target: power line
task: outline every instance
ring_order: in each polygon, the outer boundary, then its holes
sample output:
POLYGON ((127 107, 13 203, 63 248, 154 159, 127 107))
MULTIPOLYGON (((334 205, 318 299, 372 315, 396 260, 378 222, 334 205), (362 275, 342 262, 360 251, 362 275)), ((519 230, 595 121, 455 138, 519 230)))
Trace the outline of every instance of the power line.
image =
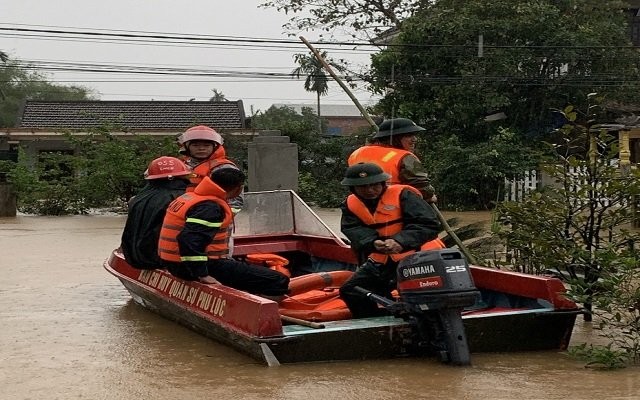
MULTIPOLYGON (((200 43, 214 42, 223 43, 250 43, 263 45, 268 44, 302 44, 297 40, 292 40, 226 35, 189 34, 156 32, 95 29, 65 27, 65 29, 51 29, 54 27, 40 25, 35 26, 44 27, 48 29, 20 28, 15 26, 30 26, 34 25, 0 23, 0 31, 4 31, 35 34, 79 36, 110 38, 135 40, 144 39, 157 39, 170 42, 187 43, 187 42, 200 43)), ((316 41, 310 43, 320 46, 338 46, 371 47, 376 48, 385 47, 392 48, 396 47, 425 48, 477 48, 477 43, 460 44, 396 43, 391 43, 380 45, 366 42, 346 41, 316 41)), ((611 49, 634 49, 637 47, 630 45, 510 45, 494 45, 486 43, 482 46, 486 49, 611 49)))
MULTIPOLYGON (((148 75, 171 76, 218 77, 260 79, 285 80, 290 80, 299 81, 305 78, 300 78, 291 72, 286 73, 280 72, 246 71, 224 70, 207 69, 201 68, 171 67, 148 65, 128 65, 108 63, 83 63, 63 61, 65 62, 41 60, 36 61, 17 61, 16 65, 25 70, 52 71, 56 72, 93 73, 123 75, 134 75, 143 74, 148 75)), ((352 81, 362 81, 362 77, 355 75, 343 76, 343 78, 352 81)))
MULTIPOLYGON (((298 40, 290 40, 246 37, 224 36, 202 35, 196 36, 192 34, 138 33, 132 33, 124 31, 120 31, 116 33, 82 30, 40 29, 9 27, 2 27, 7 24, 0 24, 0 31, 13 32, 31 37, 53 37, 58 38, 66 36, 75 37, 81 39, 85 37, 92 38, 102 38, 132 41, 181 43, 183 44, 194 43, 232 43, 238 45, 244 45, 248 44, 264 46, 270 44, 283 45, 281 44, 289 45, 294 44, 302 47, 304 45, 298 40)), ((353 46, 378 47, 370 43, 362 42, 331 42, 319 41, 312 44, 323 46, 353 46)))
MULTIPOLYGON (((71 83, 167 83, 171 82, 192 83, 228 83, 288 81, 298 83, 302 79, 295 79, 291 73, 269 71, 257 66, 229 67, 186 66, 143 64, 128 64, 43 60, 17 61, 17 65, 27 70, 37 70, 67 73, 122 75, 150 75, 160 77, 193 77, 194 79, 120 79, 76 79, 59 81, 71 83)), ((116 44, 149 45, 153 46, 208 47, 263 51, 286 51, 299 50, 300 41, 236 36, 221 36, 114 30, 84 30, 80 28, 58 27, 63 29, 40 29, 5 27, 7 23, 0 23, 0 37, 18 37, 39 40, 85 41, 116 44)), ((594 86, 603 87, 640 86, 637 77, 613 73, 593 74, 589 76, 563 76, 559 77, 503 75, 492 76, 479 74, 456 75, 419 73, 412 71, 410 76, 395 75, 396 84, 429 85, 441 85, 465 83, 483 85, 491 84, 534 87, 539 86, 572 86, 579 87, 594 86)), ((572 61, 591 61, 611 56, 601 50, 620 49, 637 49, 632 46, 493 46, 485 44, 485 59, 478 59, 475 55, 476 45, 410 44, 386 47, 413 48, 414 53, 430 51, 433 47, 452 50, 439 56, 444 60, 475 61, 479 63, 490 62, 491 52, 526 50, 537 57, 544 57, 543 52, 561 50, 576 51, 564 57, 572 61), (591 50, 598 52, 592 55, 591 50)), ((330 51, 360 51, 360 47, 374 48, 373 44, 357 42, 313 42, 317 45, 337 47, 330 51), (343 49, 348 45, 352 49, 343 49)), ((359 73, 342 76, 353 82, 363 82, 364 78, 359 73)), ((165 97, 161 95, 132 95, 127 96, 149 97, 165 97)), ((371 52, 376 50, 361 50, 371 52)))
MULTIPOLYGON (((263 69, 291 69, 291 66, 259 66, 255 65, 249 66, 229 66, 213 65, 169 64, 161 64, 139 63, 128 64, 128 66, 145 67, 166 67, 181 68, 190 67, 213 68, 223 68, 246 69, 250 68, 263 69)), ((63 64, 67 63, 74 64, 89 64, 113 66, 118 64, 107 63, 99 62, 101 63, 77 60, 53 60, 33 59, 31 60, 21 59, 16 61, 18 61, 29 64, 46 63, 59 63, 63 64)))

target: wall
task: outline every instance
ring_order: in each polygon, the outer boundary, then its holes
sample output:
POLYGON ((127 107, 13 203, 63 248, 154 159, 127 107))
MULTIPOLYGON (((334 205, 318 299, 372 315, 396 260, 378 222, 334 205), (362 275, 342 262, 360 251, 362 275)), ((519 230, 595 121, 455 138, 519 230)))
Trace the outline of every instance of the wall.
POLYGON ((16 202, 16 196, 10 184, 6 182, 0 182, 0 217, 15 217, 17 213, 16 202))
POLYGON ((360 117, 325 117, 328 122, 327 133, 333 135, 350 135, 360 133, 363 129, 370 133, 370 125, 364 118, 360 117), (332 133, 338 131, 340 133, 332 133))
POLYGON ((248 185, 247 189, 250 191, 259 191, 288 189, 296 191, 298 188, 298 146, 294 143, 290 143, 288 136, 278 136, 273 134, 268 136, 257 136, 248 146, 248 185))

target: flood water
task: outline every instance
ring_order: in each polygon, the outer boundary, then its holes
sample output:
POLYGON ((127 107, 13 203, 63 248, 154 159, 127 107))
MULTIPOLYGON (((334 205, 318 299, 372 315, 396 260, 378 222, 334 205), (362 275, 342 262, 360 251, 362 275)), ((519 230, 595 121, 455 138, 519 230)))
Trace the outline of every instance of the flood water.
MULTIPOLYGON (((92 216, 46 217, 19 216, 0 220, 0 399, 253 399, 431 399, 640 399, 640 370, 636 368, 605 372, 590 370, 561 352, 546 352, 507 354, 473 354, 471 367, 449 367, 429 359, 406 359, 291 365, 268 368, 245 356, 135 305, 117 279, 102 269, 102 262, 119 243, 125 216, 92 216)), ((598 341, 591 327, 579 318, 571 344, 598 341)), ((339 214, 331 209, 320 213, 334 227, 339 214)))

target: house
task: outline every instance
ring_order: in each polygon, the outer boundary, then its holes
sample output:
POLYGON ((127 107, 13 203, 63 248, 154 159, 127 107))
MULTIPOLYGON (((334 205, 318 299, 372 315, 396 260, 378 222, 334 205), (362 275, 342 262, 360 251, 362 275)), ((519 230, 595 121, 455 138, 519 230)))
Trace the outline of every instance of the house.
POLYGON ((633 45, 640 48, 640 0, 628 0, 629 6, 627 12, 629 16, 629 23, 630 35, 633 45))
MULTIPOLYGON (((338 136, 351 135, 364 131, 370 132, 370 125, 355 105, 320 104, 320 111, 321 117, 327 121, 327 129, 326 134, 332 136, 338 136)), ((273 104, 272 106, 277 108, 288 107, 297 113, 302 114, 302 108, 309 108, 315 115, 317 112, 317 104, 273 104)))
POLYGON ((176 136, 189 127, 198 124, 209 125, 222 133, 235 134, 247 133, 245 113, 242 100, 217 102, 201 101, 26 101, 22 108, 16 128, 3 128, 0 132, 0 159, 17 159, 17 148, 22 147, 28 154, 35 156, 41 152, 60 151, 72 151, 64 136, 67 132, 73 135, 85 135, 99 127, 110 126, 112 134, 120 136, 148 135, 155 136, 176 136))

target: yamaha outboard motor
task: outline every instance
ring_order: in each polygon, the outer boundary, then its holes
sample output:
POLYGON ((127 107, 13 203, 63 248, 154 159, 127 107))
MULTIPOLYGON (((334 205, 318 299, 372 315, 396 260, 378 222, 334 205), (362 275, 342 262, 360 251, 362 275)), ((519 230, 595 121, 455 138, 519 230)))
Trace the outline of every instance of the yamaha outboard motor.
POLYGON ((458 365, 470 365, 470 355, 461 315, 463 308, 475 304, 480 295, 476 289, 466 259, 458 249, 443 249, 441 250, 423 251, 412 254, 401 261, 397 270, 397 285, 400 298, 398 303, 359 288, 361 292, 365 293, 373 300, 381 304, 397 316, 406 319, 414 328, 418 341, 416 345, 440 356, 441 361, 458 365))
POLYGON ((428 346, 440 355, 443 361, 465 366, 470 363, 469 351, 461 314, 463 308, 475 304, 480 294, 476 289, 466 259, 458 249, 444 249, 440 250, 417 252, 403 259, 398 266, 398 289, 401 302, 405 303, 410 314, 415 317, 420 339, 428 341, 428 346))

